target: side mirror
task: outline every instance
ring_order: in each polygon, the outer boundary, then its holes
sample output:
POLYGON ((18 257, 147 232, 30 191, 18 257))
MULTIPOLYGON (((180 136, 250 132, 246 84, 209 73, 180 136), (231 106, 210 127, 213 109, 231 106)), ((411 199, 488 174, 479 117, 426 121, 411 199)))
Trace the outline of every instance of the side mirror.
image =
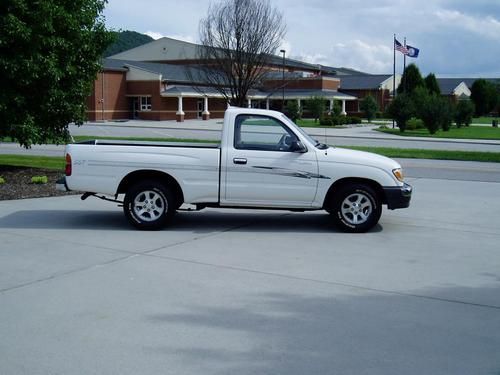
POLYGON ((291 152, 300 153, 305 153, 307 152, 307 148, 301 142, 297 140, 295 140, 291 142, 290 149, 291 152))

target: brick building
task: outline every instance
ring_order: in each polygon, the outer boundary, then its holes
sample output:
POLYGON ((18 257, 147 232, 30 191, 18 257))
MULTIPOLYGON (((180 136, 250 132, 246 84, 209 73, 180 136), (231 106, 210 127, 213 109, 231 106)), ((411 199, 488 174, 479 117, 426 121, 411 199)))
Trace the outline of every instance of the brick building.
MULTIPOLYGON (((196 74, 188 74, 188 70, 196 72, 196 52, 198 45, 169 38, 162 38, 136 48, 118 54, 103 60, 103 68, 96 78, 91 96, 88 99, 88 120, 99 121, 136 118, 147 120, 172 120, 222 118, 227 105, 225 99, 215 89, 193 81, 196 74)), ((283 104, 290 100, 296 100, 300 107, 308 99, 314 96, 322 96, 328 103, 329 109, 333 108, 334 101, 340 101, 343 114, 359 114, 359 100, 368 95, 375 96, 382 111, 390 100, 393 77, 388 75, 372 75, 344 68, 336 68, 306 63, 291 59, 285 59, 284 65, 281 57, 273 56, 269 64, 267 78, 260 87, 251 90, 248 95, 248 107, 281 109, 283 104), (281 78, 285 69, 285 81, 281 78)), ((400 77, 396 76, 397 85, 400 77)))

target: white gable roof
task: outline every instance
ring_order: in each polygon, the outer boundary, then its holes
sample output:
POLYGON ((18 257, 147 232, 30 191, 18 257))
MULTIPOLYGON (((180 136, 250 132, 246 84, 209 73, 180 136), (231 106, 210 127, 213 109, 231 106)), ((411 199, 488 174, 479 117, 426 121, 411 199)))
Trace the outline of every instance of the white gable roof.
POLYGON ((453 91, 453 95, 457 96, 458 97, 464 96, 469 97, 471 96, 471 92, 465 82, 461 82, 453 91))

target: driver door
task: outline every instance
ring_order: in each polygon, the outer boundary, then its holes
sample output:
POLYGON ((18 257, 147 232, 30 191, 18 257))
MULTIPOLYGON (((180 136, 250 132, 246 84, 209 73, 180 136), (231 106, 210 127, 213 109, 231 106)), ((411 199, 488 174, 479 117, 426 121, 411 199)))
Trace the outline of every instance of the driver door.
POLYGON ((233 147, 228 144, 225 163, 225 175, 221 198, 221 205, 275 207, 310 207, 315 197, 318 184, 318 166, 315 152, 311 150, 302 153, 291 151, 291 143, 299 139, 292 130, 278 120, 272 117, 241 114, 237 116, 235 122, 233 147))

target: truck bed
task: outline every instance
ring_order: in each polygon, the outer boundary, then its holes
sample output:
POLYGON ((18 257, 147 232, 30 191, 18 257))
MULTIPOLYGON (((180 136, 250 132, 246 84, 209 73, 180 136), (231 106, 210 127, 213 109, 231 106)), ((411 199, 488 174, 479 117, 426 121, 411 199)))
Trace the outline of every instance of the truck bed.
POLYGON ((69 189, 81 191, 115 195, 121 182, 130 174, 142 171, 164 173, 174 178, 179 184, 182 189, 186 203, 210 202, 218 202, 219 198, 220 163, 221 151, 220 144, 207 143, 162 142, 108 140, 92 140, 79 143, 69 144, 65 150, 72 158, 73 174, 65 178, 69 189))

